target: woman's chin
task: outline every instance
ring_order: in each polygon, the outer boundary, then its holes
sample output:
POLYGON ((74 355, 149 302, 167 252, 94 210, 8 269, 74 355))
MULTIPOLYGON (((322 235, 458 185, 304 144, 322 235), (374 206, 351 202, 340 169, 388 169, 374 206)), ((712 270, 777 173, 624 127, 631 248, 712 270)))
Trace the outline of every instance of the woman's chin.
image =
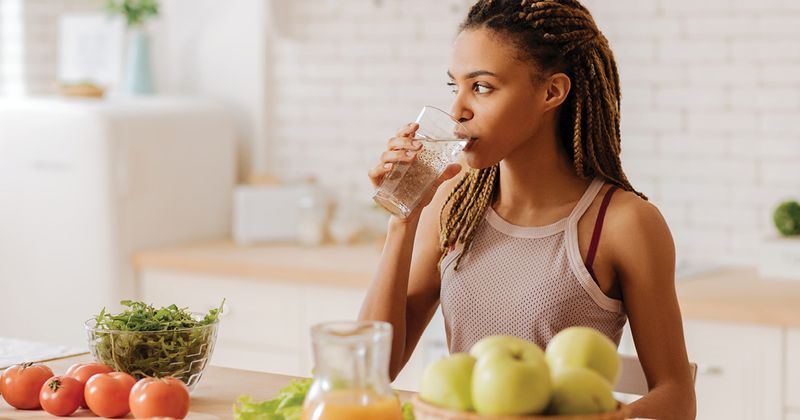
POLYGON ((464 157, 463 161, 472 169, 483 169, 488 168, 493 166, 498 162, 494 162, 486 160, 485 157, 481 156, 473 151, 468 151, 464 153, 464 157))

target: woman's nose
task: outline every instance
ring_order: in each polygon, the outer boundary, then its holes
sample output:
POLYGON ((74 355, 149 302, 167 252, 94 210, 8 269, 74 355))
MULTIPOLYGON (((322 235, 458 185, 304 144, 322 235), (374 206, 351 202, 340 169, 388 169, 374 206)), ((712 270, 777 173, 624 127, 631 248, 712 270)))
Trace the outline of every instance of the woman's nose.
POLYGON ((470 109, 459 101, 457 99, 453 104, 451 108, 451 115, 457 120, 462 123, 471 119, 474 115, 470 109))

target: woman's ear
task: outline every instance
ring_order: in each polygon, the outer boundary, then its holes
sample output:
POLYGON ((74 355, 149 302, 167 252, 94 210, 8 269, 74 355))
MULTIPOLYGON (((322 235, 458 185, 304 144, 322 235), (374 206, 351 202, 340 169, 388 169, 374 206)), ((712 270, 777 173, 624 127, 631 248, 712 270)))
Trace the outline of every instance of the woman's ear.
POLYGON ((548 111, 556 108, 565 101, 569 93, 571 86, 570 77, 563 73, 556 73, 545 79, 546 95, 545 106, 544 110, 548 111))

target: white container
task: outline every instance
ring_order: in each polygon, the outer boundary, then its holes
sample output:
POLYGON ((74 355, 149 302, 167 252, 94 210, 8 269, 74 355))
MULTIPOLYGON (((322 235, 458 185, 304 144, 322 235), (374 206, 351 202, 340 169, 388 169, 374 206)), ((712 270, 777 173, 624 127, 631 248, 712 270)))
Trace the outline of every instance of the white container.
POLYGON ((299 242, 315 244, 320 243, 324 237, 324 216, 326 209, 318 188, 312 184, 296 184, 292 185, 243 185, 235 188, 234 199, 233 238, 237 244, 250 244, 262 242, 299 242), (318 221, 314 214, 324 215, 318 221))
POLYGON ((759 263, 759 271, 760 277, 772 279, 778 279, 800 281, 800 237, 773 237, 763 241, 761 245, 759 263))

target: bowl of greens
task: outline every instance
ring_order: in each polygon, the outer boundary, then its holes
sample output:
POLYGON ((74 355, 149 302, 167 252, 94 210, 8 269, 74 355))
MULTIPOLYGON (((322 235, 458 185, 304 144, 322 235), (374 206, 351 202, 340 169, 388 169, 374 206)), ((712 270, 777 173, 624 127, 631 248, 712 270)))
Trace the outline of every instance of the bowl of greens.
POLYGON ((159 308, 141 302, 127 301, 120 302, 126 309, 117 314, 106 313, 105 307, 97 316, 85 322, 90 350, 96 361, 109 365, 117 371, 125 372, 139 379, 146 377, 161 377, 170 376, 180 379, 192 391, 198 383, 214 349, 222 306, 210 310, 205 314, 190 312, 185 308, 180 308, 175 305, 159 308))

